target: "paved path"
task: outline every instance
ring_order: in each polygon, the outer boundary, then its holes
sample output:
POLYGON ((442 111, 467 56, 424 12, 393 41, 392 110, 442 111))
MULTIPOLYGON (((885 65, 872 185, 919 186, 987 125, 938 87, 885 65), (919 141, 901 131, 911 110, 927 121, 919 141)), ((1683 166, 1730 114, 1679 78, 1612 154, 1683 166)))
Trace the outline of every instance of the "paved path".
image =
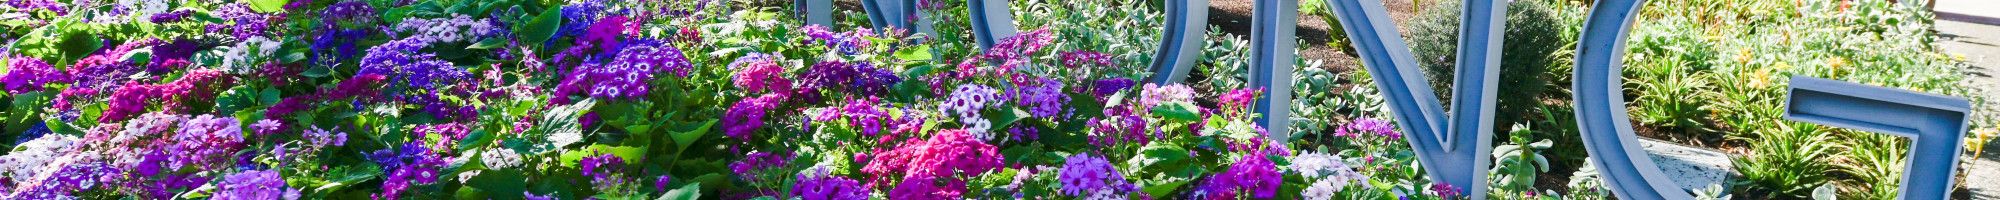
MULTIPOLYGON (((1964 56, 1970 65, 1966 70, 1968 86, 1975 89, 1975 94, 1982 95, 1987 105, 1975 112, 1974 123, 1992 127, 2000 115, 2000 1, 1990 0, 1940 0, 1936 7, 1939 17, 1936 27, 1941 36, 1939 46, 1947 53, 1964 56)), ((1974 199, 2000 199, 2000 160, 2000 142, 1988 142, 1986 151, 1962 170, 1968 171, 1964 184, 1970 194, 1956 196, 1974 199)))

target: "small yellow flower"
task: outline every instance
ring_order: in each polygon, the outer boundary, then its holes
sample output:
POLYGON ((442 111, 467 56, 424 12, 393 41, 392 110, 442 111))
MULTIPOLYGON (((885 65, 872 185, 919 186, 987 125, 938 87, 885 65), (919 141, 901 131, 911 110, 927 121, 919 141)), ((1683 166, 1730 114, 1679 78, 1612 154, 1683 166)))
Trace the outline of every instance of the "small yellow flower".
POLYGON ((1975 130, 1974 132, 1976 136, 1977 140, 1981 141, 1993 139, 1996 137, 2000 137, 2000 128, 1991 128, 1989 129, 1985 129, 1975 130))
POLYGON ((1752 88, 1763 88, 1769 85, 1769 69, 1760 69, 1750 76, 1749 85, 1752 88))
POLYGON ((1847 60, 1842 57, 1836 57, 1829 57, 1826 61, 1828 66, 1834 71, 1838 71, 1848 63, 1847 60))
POLYGON ((1735 59, 1738 63, 1742 63, 1747 64, 1752 57, 1751 50, 1747 48, 1744 48, 1739 50, 1735 59))
POLYGON ((1772 68, 1775 70, 1782 70, 1780 71, 1786 70, 1790 70, 1793 66, 1790 65, 1786 62, 1777 62, 1772 68))

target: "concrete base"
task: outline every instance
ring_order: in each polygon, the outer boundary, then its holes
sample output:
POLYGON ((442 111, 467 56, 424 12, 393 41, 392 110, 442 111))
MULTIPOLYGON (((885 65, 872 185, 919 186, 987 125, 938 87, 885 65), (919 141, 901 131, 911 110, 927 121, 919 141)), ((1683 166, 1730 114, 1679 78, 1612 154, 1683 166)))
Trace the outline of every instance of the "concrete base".
POLYGON ((1641 143, 1645 150, 1649 152, 1649 157, 1654 160, 1657 165, 1680 186, 1687 189, 1702 189, 1714 185, 1720 185, 1727 186, 1728 179, 1737 175, 1733 170, 1731 161, 1727 154, 1712 150, 1683 146, 1666 142, 1649 139, 1642 139, 1641 143))

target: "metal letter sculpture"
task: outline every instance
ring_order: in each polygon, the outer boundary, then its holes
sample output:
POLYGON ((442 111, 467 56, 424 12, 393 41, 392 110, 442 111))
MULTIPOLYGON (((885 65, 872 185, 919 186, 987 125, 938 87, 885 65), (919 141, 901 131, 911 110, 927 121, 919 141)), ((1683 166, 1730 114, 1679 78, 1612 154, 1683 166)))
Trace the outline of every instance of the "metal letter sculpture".
POLYGON ((1621 199, 1638 200, 1671 199, 1693 199, 1692 195, 1674 184, 1647 155, 1633 133, 1623 97, 1621 74, 1628 31, 1642 5, 1639 0, 1601 0, 1596 2, 1584 24, 1584 32, 1579 40, 1578 52, 1572 87, 1579 129, 1592 163, 1599 168, 1605 186, 1621 199))
POLYGON ((1150 69, 1154 73, 1146 82, 1164 85, 1183 81, 1188 73, 1198 61, 1203 46, 1206 33, 1204 28, 1207 24, 1207 8, 1209 4, 1207 0, 1175 0, 1166 2, 1167 16, 1159 50, 1154 55, 1150 69))
MULTIPOLYGON (((1500 39, 1504 25, 1505 1, 1485 0, 1466 0, 1461 20, 1456 83, 1452 107, 1449 118, 1406 45, 1389 19, 1380 0, 1330 0, 1327 5, 1333 10, 1355 48, 1357 55, 1373 76, 1396 120, 1405 132, 1423 167, 1434 180, 1467 189, 1471 199, 1485 199, 1486 177, 1488 171, 1493 113, 1497 88, 1500 39)), ((1265 61, 1259 56, 1260 62, 1292 62, 1288 56, 1285 60, 1265 61)), ((1270 114, 1265 118, 1286 118, 1281 114, 1270 114)))
POLYGON ((797 14, 803 17, 806 24, 828 26, 833 26, 833 0, 793 0, 797 14))
POLYGON ((1017 29, 1013 23, 1011 11, 1008 4, 1009 0, 966 0, 971 21, 972 33, 980 49, 990 49, 1000 40, 1017 34, 1017 29))
MULTIPOLYGON (((1466 189, 1472 199, 1485 199, 1492 125, 1507 0, 1464 0, 1452 104, 1446 113, 1379 0, 1327 0, 1363 64, 1374 76, 1376 83, 1430 178, 1466 189)), ((1787 119, 1915 138, 1901 187, 1900 199, 1944 199, 1950 190, 1970 110, 1970 102, 1965 99, 1807 77, 1794 77, 1787 101, 1787 119)), ((1572 91, 1584 144, 1606 185, 1621 200, 1693 199, 1692 195, 1674 184, 1642 150, 1632 130, 1621 81, 1626 37, 1642 5, 1642 0, 1596 0, 1588 16, 1579 43, 1572 91)), ((1295 54, 1296 0, 1257 0, 1253 19, 1251 84, 1266 91, 1254 108, 1273 140, 1289 140, 1290 77, 1295 54)), ((1207 0, 1175 0, 1168 3, 1168 22, 1148 82, 1166 84, 1182 81, 1195 61, 1206 19, 1207 0)), ((1016 32, 1006 0, 968 0, 973 34, 981 49, 989 49, 1001 38, 1011 37, 1016 32)), ((885 26, 909 27, 910 21, 893 18, 917 14, 915 1, 864 1, 877 28, 885 26)), ((798 0, 809 23, 831 25, 830 0, 798 0)))
POLYGON ((1970 102, 1966 99, 1807 77, 1793 77, 1785 115, 1787 119, 1838 127, 1910 137, 1913 141, 1899 189, 1899 199, 1946 199, 1951 189, 1954 172, 1958 165, 1959 153, 1964 151, 1962 144, 1970 110, 1970 102))

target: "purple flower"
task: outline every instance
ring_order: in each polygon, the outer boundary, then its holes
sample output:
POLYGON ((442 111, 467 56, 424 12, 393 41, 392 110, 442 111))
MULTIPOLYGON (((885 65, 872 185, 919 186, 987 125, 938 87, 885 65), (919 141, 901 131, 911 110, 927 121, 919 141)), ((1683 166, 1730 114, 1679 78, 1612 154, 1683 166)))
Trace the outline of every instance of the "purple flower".
POLYGON ((1273 198, 1283 180, 1276 167, 1265 155, 1258 153, 1251 153, 1239 158, 1229 169, 1208 178, 1203 185, 1197 188, 1197 193, 1209 199, 1238 199, 1246 196, 1261 199, 1273 198))
POLYGON ((1126 182, 1126 178, 1121 175, 1116 168, 1103 158, 1087 154, 1079 153, 1066 158, 1065 164, 1059 171, 1058 180, 1061 184, 1061 194, 1080 197, 1098 194, 1112 194, 1126 192, 1136 188, 1126 182))
POLYGON ((0 83, 4 83, 5 89, 8 93, 17 94, 43 90, 45 85, 51 83, 67 83, 71 81, 70 76, 62 71, 55 69, 49 64, 39 59, 26 56, 16 56, 8 60, 8 72, 4 75, 0 75, 0 83))
POLYGON ((397 199, 412 186, 417 185, 431 184, 437 182, 439 169, 447 163, 436 152, 424 145, 419 141, 413 141, 396 148, 378 150, 368 155, 369 159, 381 165, 384 172, 385 177, 381 187, 383 192, 372 196, 379 199, 397 199))
POLYGON ((1109 78, 1095 81, 1093 93, 1094 97, 1103 98, 1112 95, 1116 93, 1130 88, 1136 85, 1136 81, 1126 78, 1109 78))
POLYGON ((868 37, 873 36, 873 31, 866 29, 858 29, 847 32, 832 32, 826 26, 816 25, 808 25, 800 28, 800 32, 808 36, 805 42, 809 44, 814 43, 819 43, 830 49, 832 49, 846 55, 853 55, 861 53, 861 50, 868 48, 871 44, 868 37))
POLYGON ((625 162, 622 158, 611 154, 602 154, 595 156, 587 156, 578 161, 582 175, 588 177, 592 178, 592 182, 599 188, 608 188, 624 182, 617 177, 621 172, 625 162))
POLYGON ((639 40, 619 53, 611 62, 603 64, 593 63, 586 63, 574 69, 566 79, 556 87, 556 95, 552 99, 552 103, 565 104, 575 101, 569 96, 587 93, 591 97, 610 99, 622 99, 642 97, 650 93, 650 83, 653 79, 654 74, 662 70, 682 77, 686 76, 691 65, 679 50, 669 45, 651 40, 639 40))
POLYGON ((1099 67, 1116 67, 1116 64, 1110 56, 1099 52, 1083 50, 1076 50, 1059 53, 1059 61, 1062 66, 1070 68, 1099 67))
POLYGON ((661 175, 656 178, 654 182, 654 187, 656 190, 656 192, 665 192, 667 187, 671 183, 672 177, 669 175, 661 175))
POLYGON ((1462 195, 1462 189, 1446 183, 1440 182, 1433 182, 1428 189, 1428 190, 1433 193, 1444 199, 1451 199, 1462 195))
POLYGON ((268 16, 254 12, 247 4, 239 3, 230 3, 222 6, 211 12, 214 17, 233 22, 232 24, 210 24, 208 30, 212 32, 222 33, 226 32, 239 39, 245 39, 265 35, 266 30, 270 24, 268 16))
POLYGON ((1335 136, 1352 137, 1356 138, 1369 135, 1384 137, 1390 140, 1394 140, 1401 139, 1402 135, 1396 131, 1394 125, 1386 121, 1369 118, 1360 118, 1335 130, 1335 136))
POLYGON ((750 153, 742 160, 732 162, 729 166, 732 171, 745 181, 753 182, 772 181, 759 179, 771 170, 776 170, 788 165, 789 161, 793 159, 793 155, 781 154, 776 154, 768 152, 759 151, 750 153))
POLYGON ((230 157, 243 148, 243 133, 236 118, 226 116, 200 115, 183 121, 178 125, 179 131, 171 137, 171 144, 164 150, 170 154, 171 167, 178 168, 184 166, 189 166, 207 168, 214 168, 230 164, 230 157))
MULTIPOLYGON (((889 86, 902 81, 899 77, 887 69, 878 68, 867 62, 860 62, 850 63, 838 61, 822 61, 811 66, 799 79, 800 83, 799 88, 805 90, 840 91, 851 92, 856 95, 863 96, 875 96, 886 92, 889 86)), ((816 93, 804 93, 811 96, 816 93)))
POLYGON ((299 190, 287 187, 285 180, 280 175, 278 171, 272 170, 253 170, 225 176, 223 181, 218 183, 214 199, 220 200, 249 199, 296 199, 300 197, 299 190))
POLYGON ((870 190, 863 187, 858 181, 841 176, 830 174, 826 167, 816 167, 799 173, 796 178, 797 183, 793 186, 791 195, 806 200, 847 200, 868 199, 870 190))
POLYGON ((774 109, 783 98, 781 95, 769 94, 752 98, 747 98, 732 105, 726 112, 721 122, 725 130, 726 136, 743 141, 751 141, 757 129, 763 127, 764 123, 764 118, 767 111, 774 109))
POLYGON ((264 136, 277 133, 283 129, 283 125, 281 121, 270 119, 262 119, 251 125, 255 134, 259 136, 264 136))
POLYGON ((179 22, 184 20, 193 13, 191 10, 176 10, 167 12, 155 14, 149 17, 149 21, 153 23, 168 23, 179 22))
POLYGON ((832 109, 828 109, 813 118, 818 121, 831 121, 839 118, 843 118, 847 119, 847 125, 859 130, 863 136, 872 137, 876 136, 882 132, 884 128, 884 121, 889 120, 889 114, 875 105, 881 102, 879 98, 870 96, 866 98, 847 101, 844 106, 832 109))
POLYGON ((1028 107, 1028 111, 1033 117, 1053 119, 1063 112, 1064 105, 1070 100, 1064 92, 1064 84, 1053 78, 1040 78, 1034 79, 1025 84, 1019 86, 1017 92, 1013 94, 1015 101, 1023 106, 1028 107))

